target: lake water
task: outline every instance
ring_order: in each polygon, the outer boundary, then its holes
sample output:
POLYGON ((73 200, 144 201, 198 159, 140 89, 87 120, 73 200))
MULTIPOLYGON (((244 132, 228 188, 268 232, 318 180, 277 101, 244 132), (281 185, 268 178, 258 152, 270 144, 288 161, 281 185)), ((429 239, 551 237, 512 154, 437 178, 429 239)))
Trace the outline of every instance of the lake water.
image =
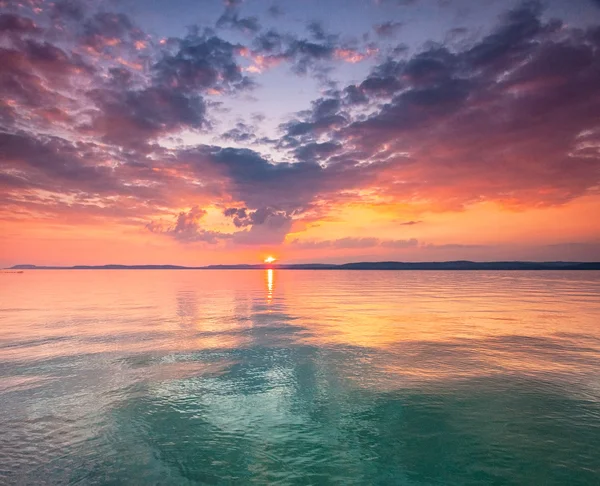
POLYGON ((0 484, 185 484, 580 485, 600 485, 600 272, 281 271, 39 271, 0 275, 0 484))

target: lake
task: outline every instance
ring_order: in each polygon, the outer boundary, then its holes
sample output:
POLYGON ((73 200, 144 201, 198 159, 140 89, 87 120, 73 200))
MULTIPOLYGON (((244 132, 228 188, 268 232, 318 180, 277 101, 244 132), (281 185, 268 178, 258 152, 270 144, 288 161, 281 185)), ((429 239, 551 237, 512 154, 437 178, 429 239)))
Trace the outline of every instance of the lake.
POLYGON ((208 270, 36 270, 17 274, 0 274, 0 484, 193 484, 600 485, 600 272, 575 272, 208 270))

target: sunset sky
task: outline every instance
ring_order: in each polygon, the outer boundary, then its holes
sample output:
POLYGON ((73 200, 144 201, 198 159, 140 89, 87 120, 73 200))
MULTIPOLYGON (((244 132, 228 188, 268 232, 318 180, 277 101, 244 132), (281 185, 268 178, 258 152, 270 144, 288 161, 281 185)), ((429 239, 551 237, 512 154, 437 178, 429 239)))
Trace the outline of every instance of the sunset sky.
POLYGON ((101 264, 170 264, 257 263, 270 254, 287 263, 371 260, 429 261, 452 260, 600 260, 600 0, 507 1, 501 0, 312 0, 278 2, 255 0, 136 0, 80 1, 0 0, 0 268, 21 263, 44 265, 101 264))

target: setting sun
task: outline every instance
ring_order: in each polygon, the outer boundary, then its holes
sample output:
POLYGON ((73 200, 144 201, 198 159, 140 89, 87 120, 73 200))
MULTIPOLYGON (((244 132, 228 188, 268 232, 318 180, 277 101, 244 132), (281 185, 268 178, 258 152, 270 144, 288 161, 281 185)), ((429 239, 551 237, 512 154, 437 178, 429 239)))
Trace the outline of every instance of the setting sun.
POLYGON ((264 263, 269 264, 275 262, 276 260, 277 259, 272 256, 269 256, 264 259, 264 263))

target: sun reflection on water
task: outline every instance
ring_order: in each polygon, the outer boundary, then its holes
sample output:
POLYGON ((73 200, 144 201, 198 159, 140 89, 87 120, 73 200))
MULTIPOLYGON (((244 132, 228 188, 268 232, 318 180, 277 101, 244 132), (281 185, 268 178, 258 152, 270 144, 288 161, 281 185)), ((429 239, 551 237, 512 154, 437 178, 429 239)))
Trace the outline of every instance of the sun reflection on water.
POLYGON ((271 303, 273 295, 274 281, 274 274, 273 269, 267 269, 266 272, 267 294, 267 303, 271 303))

